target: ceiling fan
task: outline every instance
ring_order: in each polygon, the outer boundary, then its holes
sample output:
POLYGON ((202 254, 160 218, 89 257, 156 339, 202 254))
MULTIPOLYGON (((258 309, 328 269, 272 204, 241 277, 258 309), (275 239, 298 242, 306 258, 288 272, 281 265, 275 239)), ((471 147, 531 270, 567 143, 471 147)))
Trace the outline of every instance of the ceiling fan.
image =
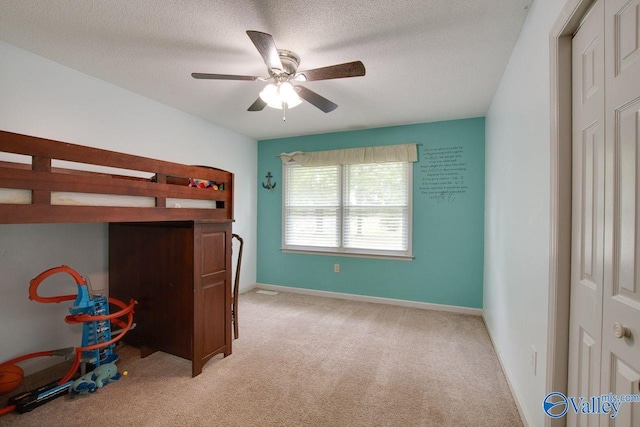
POLYGON ((301 99, 305 100, 324 112, 328 113, 336 109, 338 105, 305 87, 297 84, 293 86, 292 82, 314 81, 363 76, 365 75, 365 67, 361 61, 357 61, 298 72, 297 69, 300 63, 300 57, 292 51, 276 48, 272 35, 262 32, 248 30, 247 34, 259 52, 267 66, 269 77, 220 74, 192 73, 192 77, 196 79, 266 81, 273 80, 273 83, 268 84, 260 94, 257 100, 249 107, 247 111, 261 111, 267 106, 281 109, 292 108, 301 103, 301 99))

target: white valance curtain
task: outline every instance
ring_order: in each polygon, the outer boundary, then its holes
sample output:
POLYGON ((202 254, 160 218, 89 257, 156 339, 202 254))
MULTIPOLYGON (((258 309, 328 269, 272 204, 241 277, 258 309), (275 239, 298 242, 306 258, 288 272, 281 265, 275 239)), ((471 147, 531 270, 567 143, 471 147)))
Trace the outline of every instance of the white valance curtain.
POLYGON ((281 153, 279 156, 283 163, 294 161, 303 166, 321 166, 394 162, 417 162, 417 143, 406 144, 345 149, 308 152, 304 152, 298 151, 290 153, 281 153))

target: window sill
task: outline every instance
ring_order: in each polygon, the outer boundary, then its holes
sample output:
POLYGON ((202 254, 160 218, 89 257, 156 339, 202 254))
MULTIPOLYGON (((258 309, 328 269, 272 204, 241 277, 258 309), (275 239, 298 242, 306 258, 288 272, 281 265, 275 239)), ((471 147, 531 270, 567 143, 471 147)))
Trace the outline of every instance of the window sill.
POLYGON ((333 251, 318 250, 281 248, 282 253, 308 254, 311 255, 323 255, 332 256, 349 257, 362 258, 381 259, 407 261, 413 261, 414 257, 411 255, 400 255, 384 254, 362 253, 357 253, 333 251))

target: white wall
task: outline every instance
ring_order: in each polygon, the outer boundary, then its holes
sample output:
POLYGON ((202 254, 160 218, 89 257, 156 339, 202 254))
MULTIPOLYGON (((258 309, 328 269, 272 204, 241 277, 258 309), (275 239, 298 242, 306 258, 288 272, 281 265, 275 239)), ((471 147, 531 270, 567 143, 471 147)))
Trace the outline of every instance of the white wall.
MULTIPOLYGON (((235 173, 235 221, 233 228, 245 241, 240 288, 252 287, 256 282, 257 144, 254 140, 68 68, 0 41, 0 129, 10 131, 181 163, 214 166, 235 173)), ((29 352, 80 345, 80 329, 63 323, 69 304, 51 305, 40 304, 27 300, 29 281, 45 269, 63 264, 67 264, 90 278, 95 287, 106 287, 108 282, 108 257, 107 226, 103 224, 48 224, 44 225, 0 225, 0 362, 29 352)), ((69 276, 58 275, 47 280, 41 288, 45 294, 75 293, 75 287, 69 276)))
POLYGON ((486 324, 528 425, 539 426, 544 424, 545 416, 541 408, 545 393, 548 295, 549 287, 550 127, 549 34, 565 3, 557 0, 535 0, 486 117, 486 167, 484 313, 486 324), (537 372, 534 376, 530 362, 532 345, 537 351, 537 372))

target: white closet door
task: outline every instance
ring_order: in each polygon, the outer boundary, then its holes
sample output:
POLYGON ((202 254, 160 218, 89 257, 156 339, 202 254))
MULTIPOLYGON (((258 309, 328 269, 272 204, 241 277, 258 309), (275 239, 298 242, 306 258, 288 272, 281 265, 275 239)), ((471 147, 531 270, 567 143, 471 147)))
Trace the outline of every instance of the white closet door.
MULTIPOLYGON (((607 0, 605 4, 605 33, 606 137, 607 175, 606 204, 605 276, 603 306, 602 355, 602 390, 619 395, 639 393, 640 365, 640 229, 638 213, 640 209, 640 108, 640 0, 607 0)), ((622 403, 615 421, 616 426, 640 426, 640 403, 622 403)), ((601 425, 609 425, 610 419, 603 415, 601 425)))
MULTIPOLYGON (((605 91, 604 62, 604 4, 601 0, 591 10, 573 40, 573 130, 572 253, 569 376, 568 396, 591 396, 600 394, 601 358, 602 300, 604 283, 605 241, 605 127, 604 119, 605 91)), ((598 416, 574 413, 570 408, 567 413, 568 425, 594 426, 599 424, 598 416)))

